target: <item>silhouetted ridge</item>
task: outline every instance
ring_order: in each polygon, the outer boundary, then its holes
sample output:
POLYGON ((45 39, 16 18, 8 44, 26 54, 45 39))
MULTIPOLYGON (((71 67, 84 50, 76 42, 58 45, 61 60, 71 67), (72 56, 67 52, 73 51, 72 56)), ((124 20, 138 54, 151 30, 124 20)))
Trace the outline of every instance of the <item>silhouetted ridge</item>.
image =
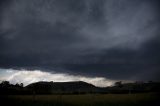
POLYGON ((156 82, 150 81, 147 83, 141 82, 127 83, 123 83, 120 81, 115 83, 115 86, 106 87, 100 88, 102 87, 97 87, 93 85, 82 81, 64 82, 46 82, 42 81, 30 84, 28 86, 24 87, 23 88, 23 83, 19 84, 11 84, 7 81, 2 81, 0 84, 0 95, 7 95, 16 94, 14 95, 21 94, 58 94, 79 94, 96 93, 100 94, 113 93, 136 93, 153 92, 160 92, 160 82, 156 82))
POLYGON ((27 89, 34 90, 35 93, 45 94, 48 93, 85 93, 89 92, 88 93, 93 91, 94 90, 99 89, 93 85, 82 81, 66 82, 44 82, 40 81, 42 82, 38 82, 30 84, 27 86, 26 87, 27 89))

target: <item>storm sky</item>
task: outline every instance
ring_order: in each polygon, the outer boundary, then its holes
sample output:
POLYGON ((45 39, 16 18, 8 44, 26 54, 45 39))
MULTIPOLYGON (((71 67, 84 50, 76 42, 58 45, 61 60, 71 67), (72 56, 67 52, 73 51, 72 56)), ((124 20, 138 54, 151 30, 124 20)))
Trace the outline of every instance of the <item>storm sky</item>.
POLYGON ((95 78, 100 77, 112 80, 131 80, 135 81, 139 80, 146 81, 150 80, 159 81, 160 71, 160 4, 159 0, 1 0, 0 3, 0 63, 1 79, 5 72, 6 76, 9 69, 22 71, 22 69, 29 70, 40 70, 45 73, 46 72, 51 74, 56 73, 61 73, 67 75, 91 77, 95 78))

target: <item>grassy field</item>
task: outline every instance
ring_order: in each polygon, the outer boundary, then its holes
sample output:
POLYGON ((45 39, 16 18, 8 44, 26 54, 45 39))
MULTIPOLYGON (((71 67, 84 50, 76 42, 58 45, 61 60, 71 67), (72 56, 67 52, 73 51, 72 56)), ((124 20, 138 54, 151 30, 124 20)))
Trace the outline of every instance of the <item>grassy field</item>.
POLYGON ((5 105, 9 104, 18 106, 22 105, 20 106, 149 106, 153 105, 154 106, 158 106, 159 101, 158 100, 158 95, 153 93, 145 93, 143 94, 99 94, 73 95, 35 95, 37 96, 29 95, 24 95, 26 96, 20 95, 11 95, 6 97, 1 103, 4 102, 7 104, 5 105))

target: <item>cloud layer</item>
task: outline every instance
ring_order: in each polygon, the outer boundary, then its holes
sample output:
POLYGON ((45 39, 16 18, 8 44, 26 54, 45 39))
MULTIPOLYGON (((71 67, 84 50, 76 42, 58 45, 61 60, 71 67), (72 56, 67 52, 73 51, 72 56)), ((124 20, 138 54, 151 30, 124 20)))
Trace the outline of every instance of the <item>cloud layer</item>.
POLYGON ((82 75, 98 77, 104 77, 117 80, 159 80, 160 71, 160 27, 159 6, 160 4, 158 0, 135 0, 133 1, 127 0, 65 0, 0 0, 0 68, 13 68, 18 69, 22 68, 27 69, 35 69, 44 70, 50 72, 53 70, 57 72, 66 73, 74 75, 82 75))

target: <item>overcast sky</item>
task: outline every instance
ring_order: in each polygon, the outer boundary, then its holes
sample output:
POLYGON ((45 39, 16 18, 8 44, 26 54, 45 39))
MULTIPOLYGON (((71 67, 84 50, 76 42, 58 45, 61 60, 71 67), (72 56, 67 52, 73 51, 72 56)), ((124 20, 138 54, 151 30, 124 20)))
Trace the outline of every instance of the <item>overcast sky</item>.
MULTIPOLYGON (((41 70, 41 72, 50 74, 57 73, 74 76, 82 76, 88 78, 94 78, 98 77, 111 80, 129 80, 137 81, 135 80, 149 81, 147 80, 159 81, 160 71, 160 14, 159 16, 160 8, 160 4, 159 0, 0 0, 0 62, 1 80, 4 73, 6 76, 9 69, 22 71, 22 69, 29 70, 41 70)), ((18 71, 12 71, 16 73, 18 71)), ((33 76, 36 76, 35 72, 33 76)), ((63 81, 66 81, 65 77, 63 81)))

